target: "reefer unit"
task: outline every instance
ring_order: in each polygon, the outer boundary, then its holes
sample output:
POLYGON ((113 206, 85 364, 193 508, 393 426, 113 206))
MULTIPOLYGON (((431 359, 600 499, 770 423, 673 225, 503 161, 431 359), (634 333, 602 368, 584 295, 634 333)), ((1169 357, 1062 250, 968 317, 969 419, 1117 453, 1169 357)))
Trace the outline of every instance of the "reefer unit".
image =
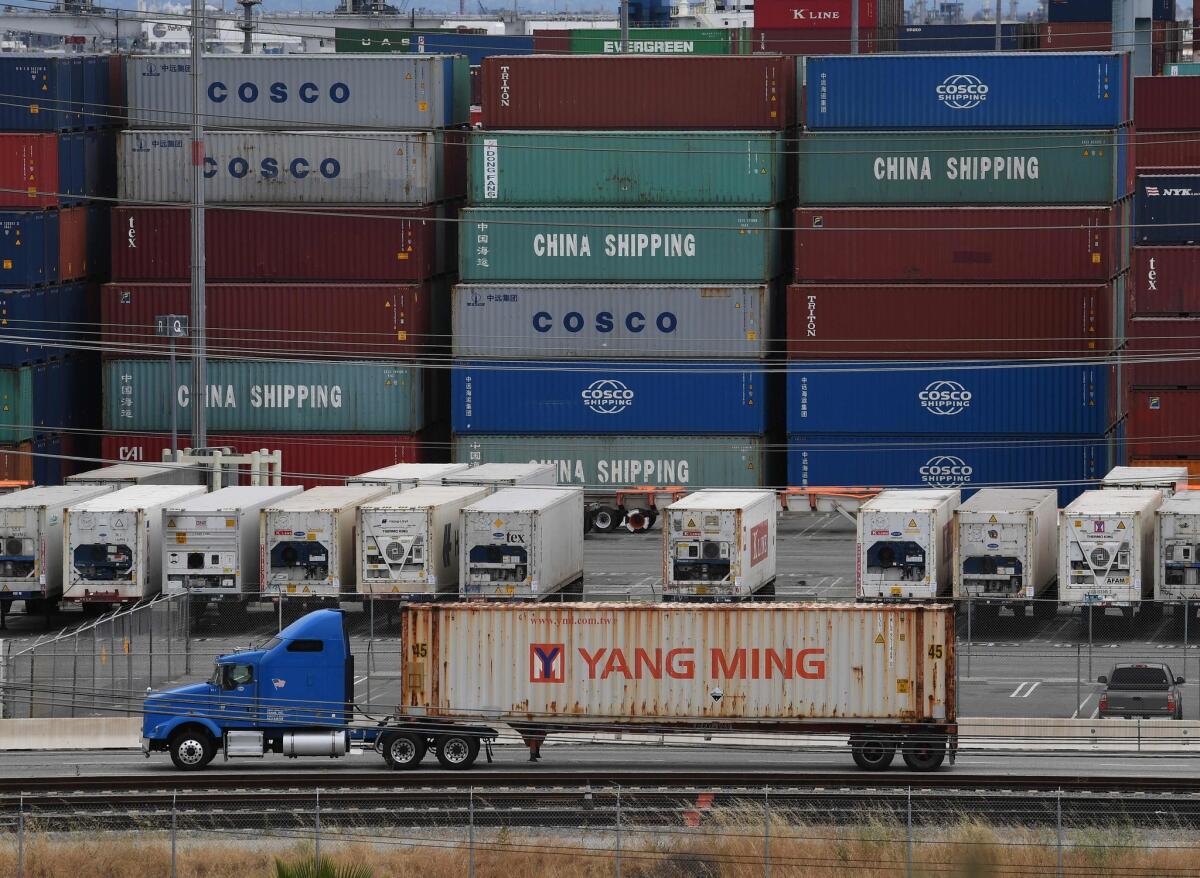
POLYGON ((464 597, 490 597, 528 599, 543 599, 582 581, 584 526, 582 489, 570 487, 528 487, 504 488, 463 508, 460 565, 460 594, 464 597))
POLYGON ((553 486, 558 484, 555 468, 549 464, 535 463, 497 463, 485 462, 477 465, 471 460, 467 470, 442 476, 440 482, 446 485, 480 485, 496 487, 529 486, 553 486))
POLYGON ((1154 597, 1154 539, 1156 513, 1163 501, 1162 491, 1158 490, 1111 489, 1087 491, 1060 512, 1059 595, 1061 603, 1078 606, 1123 607, 1135 613, 1142 601, 1154 597))
POLYGON ((115 491, 116 485, 63 485, 52 487, 37 487, 0 495, 0 546, 4 547, 0 560, 0 600, 25 600, 27 609, 31 612, 30 601, 39 609, 49 609, 45 601, 54 602, 61 596, 63 588, 63 522, 65 509, 72 505, 115 491))
POLYGON ((811 205, 986 204, 1104 204, 1119 200, 1133 192, 1133 177, 1128 128, 1077 132, 937 132, 875 131, 859 133, 813 132, 799 139, 799 203, 811 205))
POLYGON ((913 490, 894 489, 883 491, 860 507, 857 519, 856 593, 859 600, 881 600, 934 599, 952 592, 953 513, 960 503, 960 491, 956 489, 937 489, 913 490))
POLYGON ((64 562, 63 597, 67 601, 103 603, 133 602, 159 594, 162 584, 162 508, 207 493, 204 486, 139 484, 69 506, 64 512, 63 541, 64 562))
POLYGON ((452 377, 452 428, 455 433, 602 434, 753 434, 765 431, 767 424, 766 376, 760 363, 738 361, 705 363, 672 361, 571 362, 535 361, 498 363, 471 361, 458 363, 452 377))
MULTIPOLYGON (((114 485, 120 487, 127 487, 137 485, 186 485, 207 484, 206 472, 197 467, 193 467, 165 464, 120 463, 67 476, 64 481, 68 484, 89 485, 114 485)), ((161 460, 161 453, 150 457, 141 458, 148 460, 161 460)))
POLYGON ((1130 316, 1145 314, 1173 315, 1180 314, 1200 314, 1200 247, 1194 246, 1142 247, 1133 248, 1133 267, 1130 274, 1130 316))
POLYGON ((967 128, 985 129, 1078 128, 1114 128, 1130 121, 1129 58, 1123 53, 1005 54, 990 52, 975 54, 888 55, 809 58, 806 64, 806 119, 809 129, 905 128, 910 129, 967 128))
MULTIPOLYGON (((465 135, 438 131, 338 131, 334 134, 297 131, 269 132, 205 132, 204 195, 206 204, 427 204, 465 195, 465 135)), ((186 131, 122 131, 118 144, 119 199, 134 202, 188 202, 191 198, 191 141, 186 131)))
POLYGON ((317 487, 260 509, 260 595, 270 598, 293 598, 336 601, 340 595, 353 590, 355 570, 355 538, 356 510, 361 504, 392 492, 390 487, 373 485, 317 487))
MULTIPOLYGON (((204 57, 202 105, 197 109, 204 115, 206 127, 293 130, 298 126, 332 129, 430 129, 465 124, 469 118, 468 67, 466 59, 441 56, 300 54, 296 55, 212 55, 204 57)), ((129 128, 188 128, 192 88, 191 63, 178 56, 135 56, 127 60, 128 114, 129 128)))
POLYGON ((763 589, 773 589, 776 575, 776 546, 778 499, 773 491, 738 491, 700 490, 667 506, 663 530, 663 597, 682 598, 696 596, 718 599, 746 598, 763 589))
POLYGON ((1136 240, 1137 244, 1194 244, 1200 242, 1200 174, 1156 174, 1138 176, 1135 210, 1137 223, 1136 240))
POLYGON ((700 205, 704 206, 761 205, 788 200, 789 141, 782 132, 651 132, 556 131, 552 132, 475 131, 471 136, 469 171, 471 201, 475 205, 616 205, 643 206, 700 205))
POLYGON ((977 492, 954 511, 954 535, 953 594, 956 599, 970 599, 974 605, 1012 606, 1019 615, 1024 615, 1024 607, 1031 602, 1037 615, 1053 614, 1058 606, 1050 598, 1051 588, 1057 575, 1058 525, 1057 495, 1055 490, 985 488, 977 492))
POLYGON ((455 358, 602 358, 611 356, 702 358, 723 356, 756 359, 769 354, 776 289, 771 286, 677 286, 634 284, 621 286, 551 285, 461 285, 453 288, 453 349, 455 358))
POLYGON ((1161 601, 1178 600, 1194 601, 1200 599, 1200 491, 1185 491, 1165 499, 1156 515, 1155 542, 1155 580, 1154 598, 1161 601))
POLYGON ((161 513, 163 520, 163 591, 167 594, 190 594, 194 607, 212 600, 243 601, 258 593, 260 571, 259 532, 261 508, 301 493, 301 486, 230 486, 211 493, 166 506, 161 513))
POLYGON ((346 484, 382 485, 390 487, 397 492, 412 489, 423 483, 438 484, 444 476, 465 471, 469 466, 465 463, 402 463, 377 469, 347 478, 346 484))
POLYGON ((1139 76, 1134 79, 1135 127, 1139 132, 1185 130, 1192 131, 1200 130, 1200 77, 1191 76, 1175 77, 1151 76, 1139 76))
POLYGON ((1116 466, 1105 475, 1100 484, 1100 489, 1157 489, 1163 492, 1164 497, 1170 497, 1180 490, 1186 490, 1189 482, 1189 474, 1187 466, 1156 466, 1134 465, 1134 466, 1116 466))
POLYGON ((402 492, 365 503, 358 508, 357 539, 357 592, 362 595, 376 595, 406 599, 433 599, 446 594, 458 595, 459 589, 459 552, 463 509, 488 496, 493 488, 480 486, 421 485, 402 492))
POLYGON ((762 283, 784 272, 780 241, 781 214, 777 208, 488 208, 474 207, 463 210, 460 222, 461 280, 476 283, 516 282, 673 283, 721 284, 762 283))

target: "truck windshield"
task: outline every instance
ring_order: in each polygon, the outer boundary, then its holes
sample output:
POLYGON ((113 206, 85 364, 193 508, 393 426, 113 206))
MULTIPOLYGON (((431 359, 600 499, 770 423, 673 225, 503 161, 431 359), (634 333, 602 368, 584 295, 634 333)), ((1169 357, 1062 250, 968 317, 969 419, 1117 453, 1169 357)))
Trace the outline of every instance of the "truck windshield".
POLYGON ((1165 690, 1169 688, 1170 681, 1165 670, 1161 668, 1145 667, 1126 667, 1114 669, 1108 685, 1109 690, 1165 690))

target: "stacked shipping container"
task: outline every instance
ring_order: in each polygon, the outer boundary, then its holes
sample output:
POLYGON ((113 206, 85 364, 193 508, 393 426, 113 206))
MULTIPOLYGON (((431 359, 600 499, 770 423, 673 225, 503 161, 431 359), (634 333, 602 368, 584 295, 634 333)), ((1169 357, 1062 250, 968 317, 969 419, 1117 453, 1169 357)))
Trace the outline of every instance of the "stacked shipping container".
POLYGON ((453 308, 455 366, 452 419, 457 460, 469 462, 548 461, 558 465, 560 482, 602 488, 642 485, 750 486, 764 484, 768 401, 764 368, 780 293, 772 282, 783 270, 779 202, 788 197, 787 143, 795 118, 795 64, 778 56, 707 58, 672 57, 534 56, 484 60, 484 130, 472 134, 469 168, 471 206, 463 212, 460 277, 453 308))
POLYGON ((1063 52, 1074 51, 1104 51, 1125 47, 1129 50, 1142 46, 1149 49, 1149 72, 1162 73, 1165 67, 1180 60, 1182 49, 1183 25, 1175 21, 1176 7, 1174 0, 1155 0, 1151 5, 1151 20, 1145 23, 1145 30, 1136 27, 1133 33, 1114 33, 1113 26, 1114 17, 1113 0, 1050 0, 1047 5, 1047 21, 1039 25, 1039 44, 1043 51, 1063 52))
MULTIPOLYGON (((461 58, 404 55, 220 57, 206 61, 208 111, 222 129, 206 135, 205 170, 207 296, 208 384, 205 397, 211 444, 286 450, 285 468, 307 485, 335 482, 366 469, 423 459, 422 436, 435 425, 445 385, 434 368, 446 349, 457 212, 465 185, 466 62, 461 58)), ((106 457, 153 461, 167 444, 173 404, 183 432, 190 426, 191 397, 184 369, 172 384, 166 339, 155 335, 156 315, 189 313, 189 177, 191 145, 176 111, 191 77, 188 65, 175 58, 139 59, 130 69, 131 131, 123 132, 119 143, 120 198, 132 204, 116 209, 112 242, 115 281, 103 289, 104 363, 106 457)))
POLYGON ((1128 209, 1130 188, 1127 60, 1118 54, 1000 56, 966 54, 808 60, 807 134, 799 140, 799 208, 796 214, 796 283, 788 292, 788 415, 790 484, 801 486, 851 484, 964 488, 1011 481, 1065 483, 1064 502, 1108 465, 1107 436, 1116 419, 1115 386, 1108 361, 1117 344, 1128 261, 1128 209))

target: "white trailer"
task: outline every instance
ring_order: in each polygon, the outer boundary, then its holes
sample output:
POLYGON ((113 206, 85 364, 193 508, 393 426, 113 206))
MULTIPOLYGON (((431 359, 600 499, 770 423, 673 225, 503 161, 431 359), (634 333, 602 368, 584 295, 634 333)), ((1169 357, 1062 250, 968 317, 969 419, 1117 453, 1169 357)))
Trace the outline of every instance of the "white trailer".
POLYGON ((583 492, 581 488, 539 486, 505 488, 464 507, 460 559, 460 595, 464 597, 485 597, 541 599, 583 582, 583 492))
POLYGON ((64 600, 88 604, 93 606, 136 601, 156 595, 161 591, 162 535, 162 508, 206 493, 206 487, 181 485, 134 485, 67 507, 64 514, 63 542, 64 550, 64 600))
POLYGON ((361 504, 393 492, 387 485, 346 485, 317 487, 260 509, 260 593, 263 598, 298 598, 308 600, 337 601, 342 593, 353 590, 355 567, 355 548, 354 531, 357 509, 361 504))
POLYGON ((520 463, 486 463, 460 472, 447 475, 441 478, 441 484, 474 485, 483 485, 495 487, 538 486, 557 486, 557 468, 552 464, 520 463))
POLYGON ((960 503, 961 495, 959 489, 897 489, 883 491, 860 507, 857 522, 857 553, 856 574, 857 596, 860 600, 933 600, 952 593, 953 513, 960 503))
POLYGON ((1184 491, 1166 499, 1158 510, 1155 532, 1155 554, 1156 568, 1154 596, 1156 600, 1165 602, 1200 601, 1200 491, 1184 491))
POLYGON ((0 495, 0 545, 4 553, 0 556, 0 600, 5 606, 14 600, 24 600, 27 614, 48 611, 63 594, 63 518, 66 507, 118 490, 116 485, 63 485, 47 487, 36 487, 0 495))
POLYGON ((1142 601, 1153 597, 1155 518, 1163 500, 1162 491, 1157 489, 1106 489, 1085 491, 1060 513, 1059 588, 1060 602, 1077 607, 1119 608, 1123 615, 1132 616, 1141 609, 1142 601))
POLYGON ((1016 616, 1024 616, 1031 606, 1035 616, 1052 616, 1058 609, 1052 592, 1057 573, 1058 527, 1057 492, 1053 489, 1015 489, 985 488, 978 491, 954 511, 954 534, 953 595, 958 600, 970 600, 972 610, 994 615, 1001 607, 1010 607, 1016 616))
POLYGON ((129 463, 123 463, 96 469, 66 477, 63 483, 70 484, 107 484, 122 487, 137 485, 208 485, 208 475, 200 466, 156 465, 129 463))
POLYGON ((399 491, 411 489, 422 483, 438 484, 443 477, 469 469, 468 464, 433 463, 402 463, 374 470, 346 479, 346 484, 388 485, 395 491, 399 491))
POLYGON ((236 606, 257 595, 259 584, 259 515, 261 508, 302 493, 302 486, 233 486, 163 508, 163 590, 168 594, 190 594, 193 614, 199 614, 209 602, 215 601, 227 606, 236 606))
POLYGON ((663 600, 697 597, 724 599, 746 598, 760 591, 772 592, 776 576, 777 497, 773 491, 704 490, 692 493, 669 505, 665 511, 666 525, 663 529, 663 600))
POLYGON ((443 595, 457 596, 459 587, 459 553, 463 508, 483 499, 493 491, 490 487, 423 485, 367 502, 358 508, 357 541, 357 589, 359 593, 405 599, 433 599, 443 595))
POLYGON ((1100 485, 1101 489, 1158 489, 1163 491, 1164 497, 1169 497, 1178 491, 1187 489, 1189 480, 1189 469, 1185 466, 1119 466, 1113 468, 1103 479, 1100 485))

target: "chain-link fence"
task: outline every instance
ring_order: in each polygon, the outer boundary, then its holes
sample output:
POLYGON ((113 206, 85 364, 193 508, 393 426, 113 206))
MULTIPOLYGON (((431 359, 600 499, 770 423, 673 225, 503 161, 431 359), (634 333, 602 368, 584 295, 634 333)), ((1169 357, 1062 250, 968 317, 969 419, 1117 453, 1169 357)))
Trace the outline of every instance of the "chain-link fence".
POLYGON ((310 793, 262 792, 200 805, 194 796, 163 794, 162 800, 146 803, 109 802, 93 808, 34 798, 9 803, 0 814, 0 872, 7 875, 75 878, 85 862, 87 875, 224 877, 274 874, 276 860, 292 864, 319 859, 364 865, 375 876, 617 876, 803 876, 1054 875, 1195 875, 1200 802, 1189 796, 1105 796, 1055 792, 988 793, 950 790, 839 791, 824 789, 721 789, 675 793, 606 787, 392 792, 340 789, 310 793))

